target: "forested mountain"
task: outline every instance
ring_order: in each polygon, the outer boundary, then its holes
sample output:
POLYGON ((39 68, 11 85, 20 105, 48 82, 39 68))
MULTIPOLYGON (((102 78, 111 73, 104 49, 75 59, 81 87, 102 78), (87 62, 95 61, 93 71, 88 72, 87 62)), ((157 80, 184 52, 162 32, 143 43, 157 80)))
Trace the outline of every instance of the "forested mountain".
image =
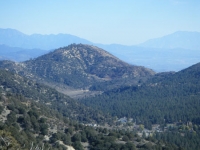
POLYGON ((174 72, 168 73, 163 73, 157 74, 146 82, 146 83, 140 86, 126 86, 126 87, 106 92, 104 94, 91 98, 87 98, 79 101, 90 107, 101 109, 115 116, 121 117, 125 116, 130 117, 135 119, 137 123, 143 123, 147 128, 151 128, 151 124, 161 124, 177 122, 186 122, 190 121, 196 124, 200 124, 200 98, 200 63, 197 64, 179 72, 175 73, 174 72))
MULTIPOLYGON (((67 47, 61 48, 55 51, 32 60, 21 63, 17 63, 9 61, 1 61, 0 66, 8 70, 0 70, 0 136, 13 142, 9 149, 28 149, 37 147, 47 149, 66 149, 66 145, 70 145, 79 150, 83 150, 84 145, 91 150, 102 149, 172 149, 176 150, 185 148, 190 150, 199 148, 198 142, 200 138, 200 115, 199 111, 200 107, 199 95, 200 89, 200 63, 179 72, 170 72, 155 74, 150 70, 143 67, 131 66, 121 61, 103 50, 93 46, 79 44, 79 45, 74 44, 67 47), (161 133, 155 133, 148 137, 145 136, 139 137, 136 129, 130 130, 113 130, 111 125, 109 129, 100 127, 93 128, 73 121, 74 120, 84 123, 96 123, 100 124, 109 123, 110 125, 115 124, 109 114, 119 117, 124 117, 133 118, 134 122, 139 125, 143 124, 145 128, 151 129, 153 124, 159 124, 164 128, 165 124, 177 122, 183 125, 161 133), (94 97, 79 100, 90 107, 85 106, 65 95, 57 92, 56 90, 31 80, 32 79, 42 82, 48 82, 52 84, 67 84, 58 80, 59 74, 63 79, 65 75, 69 78, 70 73, 76 77, 71 78, 71 82, 79 81, 80 87, 91 85, 89 90, 101 90, 105 93, 94 97), (183 126, 189 122, 193 122, 188 126, 183 126), (56 79, 51 77, 57 73, 56 79), (82 79, 87 83, 81 84, 82 79), (96 110, 98 109, 103 110, 104 113, 96 110), (25 78, 19 75, 23 75, 29 78, 25 78), (15 73, 7 72, 10 71, 15 73)), ((8 144, 1 140, 1 148, 8 148, 8 144)))
MULTIPOLYGON (((92 45, 76 44, 72 44, 66 47, 59 48, 37 58, 22 62, 0 61, 0 68, 5 69, 0 71, 0 149, 66 149, 65 145, 70 145, 79 150, 83 150, 84 144, 87 149, 95 150, 100 149, 114 149, 118 150, 135 149, 164 149, 176 150, 185 149, 191 150, 200 148, 199 142, 200 136, 200 63, 178 72, 169 72, 157 73, 144 67, 130 65, 124 62, 102 49, 92 45), (76 96, 80 94, 79 100, 75 100, 66 95, 71 90, 80 90, 82 94, 74 92, 76 96), (160 126, 160 130, 151 133, 150 136, 146 136, 146 129, 153 132, 152 125, 160 126), (127 117, 128 122, 123 124, 116 120, 121 117, 127 117), (13 142, 11 145, 8 144, 9 140, 13 142), (90 93, 94 97, 87 97, 90 93), (173 124, 169 128, 166 125, 173 124), (102 126, 93 125, 97 123, 102 126), (65 94, 59 93, 59 90, 65 94), (90 123, 88 127, 86 123, 90 123)), ((9 38, 14 37, 19 39, 18 43, 24 44, 20 39, 26 39, 26 35, 16 32, 11 34, 3 33, 9 38)), ((163 55, 171 58, 179 53, 189 54, 189 50, 182 53, 182 49, 177 48, 175 52, 168 54, 167 49, 163 55)), ((3 48, 9 51, 19 50, 18 53, 20 56, 20 50, 11 48, 4 45, 3 48)), ((146 52, 147 48, 137 48, 143 51, 134 53, 140 56, 142 52, 146 52)), ((153 48, 148 51, 149 57, 153 53, 155 49, 153 48)), ((2 57, 8 51, 1 51, 2 57)), ((32 37, 40 38, 40 35, 33 35, 32 37)), ((120 45, 111 45, 116 49, 120 45)), ((32 42, 24 40, 29 44, 32 42)))
POLYGON ((130 65, 120 60, 102 49, 98 48, 94 46, 79 44, 73 44, 66 47, 61 48, 37 58, 32 60, 26 61, 21 63, 17 63, 6 61, 0 62, 0 67, 15 72, 32 79, 36 79, 41 82, 45 82, 52 85, 61 86, 62 85, 70 87, 77 88, 87 89, 92 87, 92 91, 101 84, 109 83, 113 82, 108 88, 118 87, 123 84, 124 85, 129 85, 136 84, 149 77, 155 73, 151 70, 143 67, 130 65), (95 84, 95 87, 92 86, 95 84), (113 87, 110 86, 114 85, 113 87))
MULTIPOLYGON (((152 134, 152 137, 139 137, 136 132, 136 130, 131 131, 119 130, 109 130, 106 128, 96 127, 98 128, 89 127, 66 118, 65 116, 70 117, 74 112, 86 115, 85 118, 92 116, 94 117, 97 112, 91 111, 84 106, 79 107, 77 103, 73 103, 70 98, 56 92, 55 90, 51 89, 15 74, 10 73, 4 70, 0 70, 0 123, 1 149, 35 149, 33 150, 39 149, 62 150, 66 149, 66 145, 70 145, 79 150, 83 150, 86 143, 86 147, 92 150, 101 149, 117 149, 121 150, 126 149, 168 149, 173 150, 186 149, 190 150, 199 149, 200 126, 192 125, 194 131, 190 130, 188 126, 180 126, 179 128, 175 128, 168 132, 152 134), (79 110, 81 108, 87 109, 85 111, 79 110), (63 111, 62 107, 66 108, 63 111), (56 105, 60 104, 58 108, 56 105), (87 116, 87 110, 89 113, 87 116), (73 105, 71 110, 71 105, 73 105)), ((170 81, 177 83, 180 82, 187 83, 191 83, 191 85, 196 82, 199 76, 199 70, 200 64, 198 64, 179 73, 167 73, 159 74, 145 85, 153 88, 155 83, 163 84, 169 87, 169 84, 163 82, 166 78, 170 81), (185 81, 185 77, 194 78, 190 82, 189 80, 185 81)), ((195 115, 195 110, 198 109, 198 105, 193 100, 194 104, 190 104, 185 112, 189 112, 191 116, 195 115), (190 106, 194 107, 192 110, 190 106)), ((121 93, 127 90, 126 94, 130 94, 128 90, 126 88, 116 91, 121 93)), ((143 106, 148 111, 148 107, 143 102, 143 106)), ((139 118, 139 123, 143 123, 143 118, 139 118)), ((77 118, 76 116, 81 114, 77 114, 71 118, 77 118)), ((149 112, 154 117, 154 112, 149 112)), ((167 110, 173 112, 174 106, 173 109, 167 110)), ((156 109, 156 104, 152 106, 156 109)), ((198 124, 198 120, 193 122, 198 124)), ((162 115, 161 110, 158 113, 162 115)), ((128 107, 126 106, 127 110, 130 111, 128 107)), ((162 94, 164 90, 160 90, 162 94)), ((182 112, 178 112, 183 116, 182 112)), ((107 105, 111 105, 108 102, 107 105)), ((147 95, 147 93, 142 93, 147 95)), ((138 101, 138 106, 140 106, 138 101)), ((134 109, 132 104, 132 109, 134 109)))
POLYGON ((86 87, 91 85, 95 82, 103 82, 116 79, 143 77, 155 74, 149 69, 143 67, 133 66, 121 61, 117 58, 102 49, 92 46, 80 44, 74 44, 67 47, 61 48, 53 52, 43 56, 31 61, 24 62, 28 71, 40 77, 48 80, 52 80, 59 83, 63 83, 70 86, 77 87, 86 87))

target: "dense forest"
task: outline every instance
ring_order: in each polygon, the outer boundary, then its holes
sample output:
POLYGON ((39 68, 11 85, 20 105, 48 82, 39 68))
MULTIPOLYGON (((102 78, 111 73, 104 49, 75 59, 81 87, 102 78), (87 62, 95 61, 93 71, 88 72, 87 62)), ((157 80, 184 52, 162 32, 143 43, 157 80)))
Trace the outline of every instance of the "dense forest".
POLYGON ((130 86, 121 88, 114 90, 109 91, 97 96, 83 99, 79 100, 86 105, 94 108, 103 110, 109 113, 113 116, 134 118, 138 124, 140 123, 144 124, 147 128, 151 128, 151 124, 161 124, 177 122, 185 122, 190 121, 196 124, 200 124, 200 98, 200 64, 197 64, 189 68, 176 73, 163 73, 155 75, 154 77, 150 79, 144 84, 136 86, 130 86))

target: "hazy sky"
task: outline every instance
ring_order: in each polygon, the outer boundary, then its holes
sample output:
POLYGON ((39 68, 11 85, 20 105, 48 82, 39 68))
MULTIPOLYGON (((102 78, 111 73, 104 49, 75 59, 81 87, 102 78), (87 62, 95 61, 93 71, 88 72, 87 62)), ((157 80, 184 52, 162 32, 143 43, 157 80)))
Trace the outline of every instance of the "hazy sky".
POLYGON ((74 35, 91 41, 97 43, 109 44, 114 43, 128 45, 132 45, 141 43, 149 39, 163 36, 178 31, 196 31, 200 32, 200 0, 123 0, 125 1, 119 0, 0 0, 0 28, 11 28, 16 29, 24 33, 29 34, 37 33, 44 34, 53 34, 64 33, 74 35))

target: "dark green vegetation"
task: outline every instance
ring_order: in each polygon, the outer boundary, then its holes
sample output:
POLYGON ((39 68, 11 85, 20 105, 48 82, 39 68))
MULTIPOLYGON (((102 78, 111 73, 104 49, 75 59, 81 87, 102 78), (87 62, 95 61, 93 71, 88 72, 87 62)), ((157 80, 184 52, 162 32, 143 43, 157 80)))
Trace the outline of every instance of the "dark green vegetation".
POLYGON ((158 140, 160 144, 167 143, 168 143, 168 149, 174 149, 191 150, 199 150, 200 148, 200 126, 195 125, 191 125, 187 126, 183 125, 181 126, 172 128, 168 131, 164 133, 157 133, 152 136, 154 137, 148 137, 147 139, 151 141, 158 140))
POLYGON ((161 124, 177 122, 185 122, 190 121, 196 124, 200 124, 200 74, 200 63, 182 71, 175 73, 163 73, 155 75, 153 78, 149 79, 146 83, 142 85, 126 87, 106 92, 104 94, 94 97, 90 98, 86 98, 79 101, 86 105, 91 107, 103 110, 109 113, 114 116, 123 117, 125 116, 133 118, 138 123, 144 124, 146 128, 151 128, 151 124, 161 124))
POLYGON ((122 88, 105 92, 101 95, 95 97, 79 100, 86 105, 94 108, 103 110, 109 113, 114 116, 120 117, 124 117, 124 116, 132 118, 136 121, 137 124, 144 124, 145 128, 151 129, 153 124, 159 124, 164 127, 168 123, 176 123, 180 125, 172 128, 167 131, 160 133, 156 133, 151 137, 147 137, 147 139, 156 143, 157 148, 153 148, 158 149, 159 145, 166 145, 165 149, 185 149, 187 150, 200 149, 199 140, 200 142, 200 98, 200 63, 199 63, 177 73, 172 72, 156 74, 156 75, 141 85, 135 86, 129 86, 122 88), (191 122, 191 124, 186 126, 187 122, 191 122))
MULTIPOLYGON (((44 139, 44 135, 47 135, 48 131, 49 123, 47 123, 47 118, 49 119, 52 117, 60 117, 61 115, 48 109, 47 107, 35 102, 28 100, 21 95, 17 95, 9 93, 7 93, 7 94, 3 92, 0 96, 1 107, 3 108, 1 112, 0 131, 0 137, 4 137, 5 141, 1 139, 0 149, 5 149, 3 148, 8 147, 13 150, 18 148, 22 149, 26 149, 30 148, 32 143, 36 144, 36 143, 40 145, 42 148, 42 140, 44 139), (36 139, 35 136, 36 134, 39 134, 36 139)), ((45 144, 45 147, 50 146, 49 144, 45 144)))

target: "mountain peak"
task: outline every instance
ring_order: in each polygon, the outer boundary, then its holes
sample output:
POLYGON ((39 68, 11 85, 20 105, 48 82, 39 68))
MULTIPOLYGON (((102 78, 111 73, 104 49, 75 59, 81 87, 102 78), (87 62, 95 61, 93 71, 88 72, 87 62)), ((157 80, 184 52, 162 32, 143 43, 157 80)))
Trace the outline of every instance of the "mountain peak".
POLYGON ((92 59, 92 58, 100 56, 101 57, 109 57, 119 61, 120 60, 106 51, 102 49, 92 45, 82 44, 72 44, 66 47, 64 47, 60 49, 57 50, 62 52, 63 56, 70 57, 73 55, 73 56, 78 58, 83 57, 92 59))
POLYGON ((123 79, 127 81, 131 81, 134 77, 135 78, 139 79, 144 77, 145 78, 154 74, 155 73, 151 70, 143 67, 130 65, 120 60, 102 49, 95 46, 82 44, 72 44, 68 46, 60 48, 56 50, 32 60, 26 61, 17 66, 14 64, 9 63, 9 64, 2 63, 2 68, 7 68, 14 71, 26 76, 32 78, 50 83, 57 83, 57 84, 75 88, 88 88, 94 84, 117 80, 120 81, 123 79))

